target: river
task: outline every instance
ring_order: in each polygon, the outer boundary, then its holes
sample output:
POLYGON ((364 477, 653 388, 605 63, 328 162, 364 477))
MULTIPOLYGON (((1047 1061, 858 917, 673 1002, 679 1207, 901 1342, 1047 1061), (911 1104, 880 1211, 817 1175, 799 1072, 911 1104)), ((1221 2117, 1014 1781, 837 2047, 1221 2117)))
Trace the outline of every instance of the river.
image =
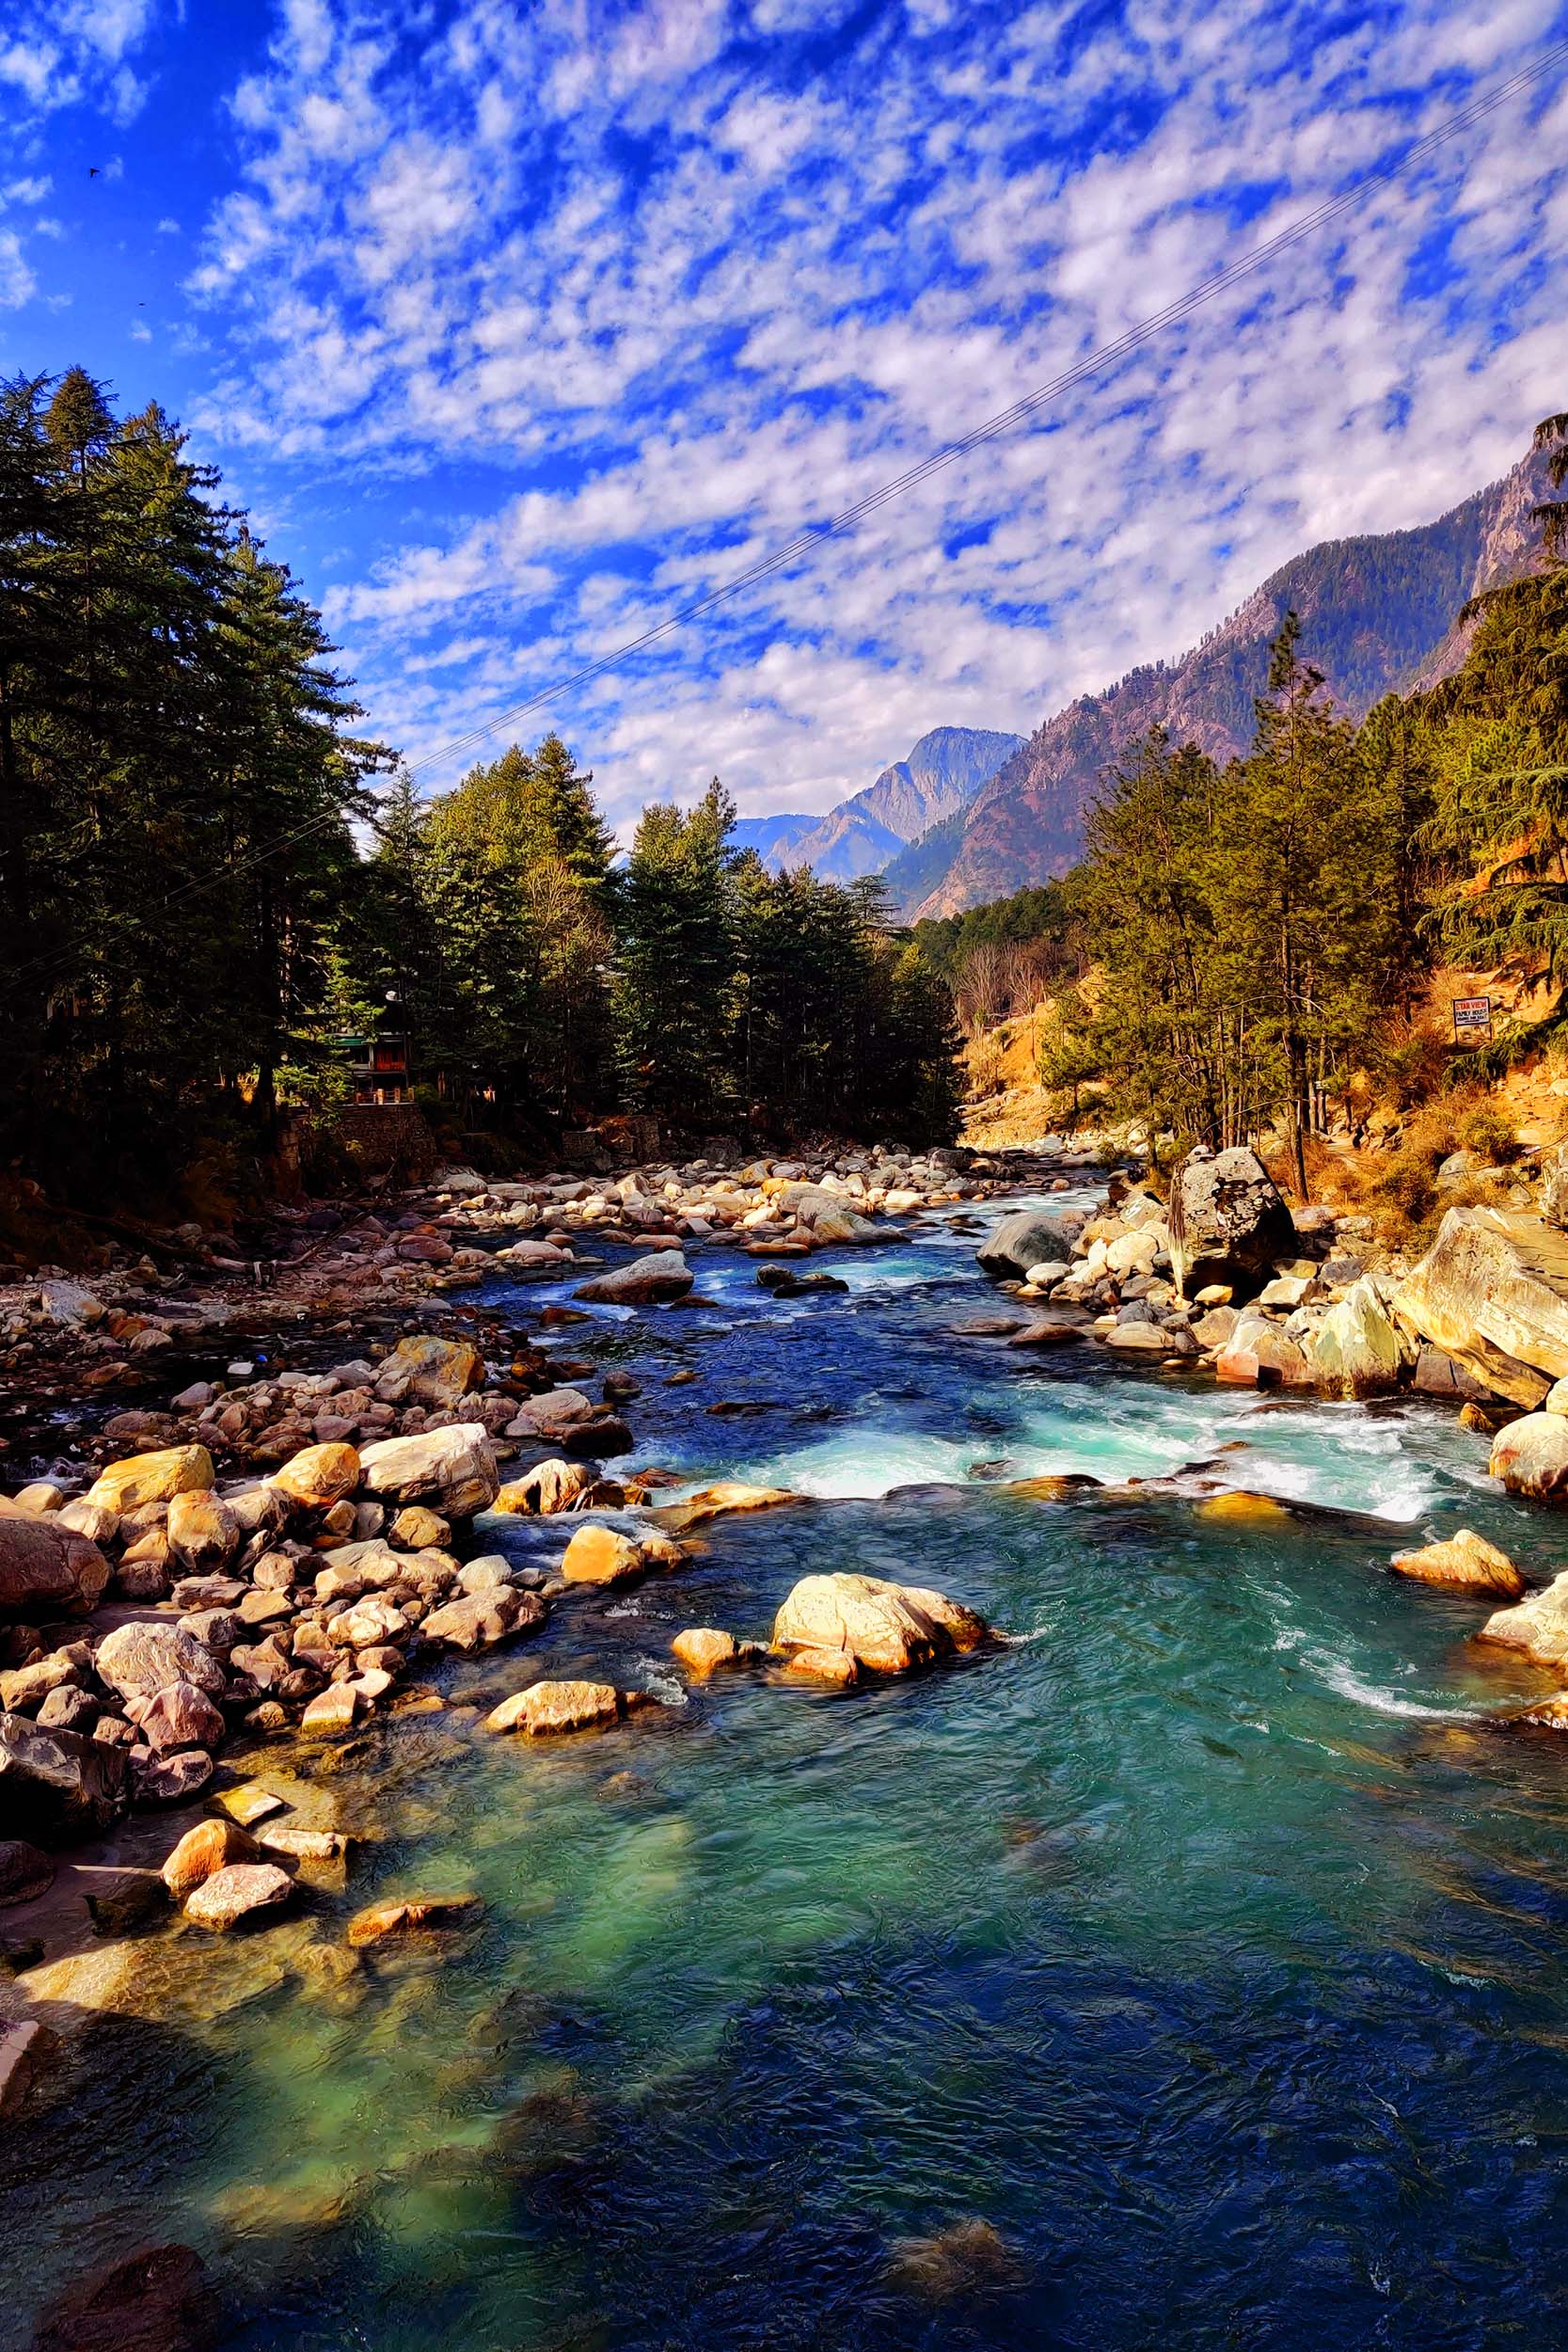
MULTIPOLYGON (((1390 1550, 1467 1523, 1505 1544, 1534 1579, 1568 1565, 1568 1523, 1506 1500, 1485 1478, 1485 1444, 1437 1406, 1288 1403, 1126 1369, 1087 1347, 1033 1356, 951 1330, 995 1303, 964 1233, 932 1212, 909 1246, 824 1256, 848 1294, 771 1302, 745 1257, 698 1252, 699 1307, 598 1314, 555 1342, 637 1375, 635 1461, 792 1486, 810 1504, 714 1523, 683 1570, 626 1592, 566 1595, 538 1643, 443 1674, 452 1708, 392 1722, 323 1788, 378 1841, 301 1923, 228 1945, 166 1934, 167 1999, 156 2021, 104 2020, 90 2042, 91 2083, 0 2154, 11 2337, 51 2279, 140 2241, 174 2237, 199 2247, 235 2298, 228 2343, 250 2352, 904 2352, 905 2347, 1488 2346, 1532 2342, 1568 2298, 1568 1743, 1495 1722, 1530 1682, 1467 1645, 1483 1607, 1386 1575, 1390 1550), (1006 1643, 924 1677, 839 1695, 742 1670, 689 1689, 668 1648, 686 1624, 761 1636, 799 1575, 842 1566, 934 1583, 987 1613, 1006 1643), (287 1959, 375 1893, 419 1886, 483 1894, 484 1925, 439 1961, 414 1955, 325 1997, 287 1959), (543 1670, 644 1685, 669 1703, 609 1734, 553 1745, 485 1737, 479 1707, 543 1670), (1206 1518, 1191 1495, 1132 1486, 1208 1460, 1236 1484, 1318 1508, 1252 1519, 1206 1518), (1006 1482, 1069 1470, 1117 1484, 1051 1501, 1006 1492, 1006 1482)), ((566 1527, 518 1522, 508 1548, 553 1562, 566 1527)), ((569 1287, 512 1293, 522 1321, 569 1287)))

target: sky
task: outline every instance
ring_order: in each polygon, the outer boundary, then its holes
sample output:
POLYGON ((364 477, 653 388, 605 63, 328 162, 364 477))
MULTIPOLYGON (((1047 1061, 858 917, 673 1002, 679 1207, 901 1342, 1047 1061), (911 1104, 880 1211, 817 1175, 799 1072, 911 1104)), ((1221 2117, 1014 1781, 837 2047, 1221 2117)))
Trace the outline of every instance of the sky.
POLYGON ((1539 415, 1568 405, 1568 67, 1564 66, 1227 293, 782 570, 584 683, 561 683, 973 429, 1378 167, 1568 33, 1546 0, 1415 0, 1371 8, 1236 0, 997 7, 971 0, 6 0, 0 10, 0 373, 89 368, 128 413, 157 398, 324 612, 376 733, 436 790, 480 757, 558 726, 624 828, 648 798, 695 799, 718 772, 747 814, 830 807, 941 723, 1030 731, 1068 700, 1196 641, 1286 557, 1322 538, 1423 522, 1509 469, 1539 415))

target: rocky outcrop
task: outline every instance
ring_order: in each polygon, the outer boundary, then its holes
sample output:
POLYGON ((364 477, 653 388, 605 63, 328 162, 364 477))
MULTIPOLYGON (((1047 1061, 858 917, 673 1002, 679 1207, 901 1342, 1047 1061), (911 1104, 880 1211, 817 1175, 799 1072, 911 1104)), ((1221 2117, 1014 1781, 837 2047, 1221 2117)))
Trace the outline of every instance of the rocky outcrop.
POLYGON ((1386 1392, 1398 1387, 1406 1356, 1398 1333, 1370 1278, 1361 1277, 1353 1283, 1342 1300, 1329 1308, 1311 1338, 1310 1359, 1318 1386, 1327 1394, 1350 1400, 1386 1392))
POLYGON ((856 1669, 887 1675, 901 1674, 982 1645, 990 1629, 979 1615, 934 1590, 904 1586, 880 1578, 840 1572, 805 1578, 796 1584, 776 1615, 771 1646, 787 1657, 800 1653, 826 1653, 848 1660, 856 1669))
POLYGON ((1555 1381, 1568 1375, 1568 1236, 1526 1214, 1485 1208, 1453 1208, 1445 1215, 1436 1241, 1394 1295, 1390 1313, 1402 1329, 1431 1343, 1471 1373, 1488 1390, 1528 1410, 1541 1403, 1555 1381))
POLYGON ((1168 1212, 1171 1260, 1180 1289, 1189 1297, 1211 1283, 1229 1287, 1234 1301, 1252 1297, 1268 1281, 1277 1260, 1296 1255, 1296 1232, 1286 1202, 1255 1152, 1241 1146, 1216 1153, 1199 1145, 1186 1156, 1173 1183, 1168 1212))
POLYGON ((1449 1538, 1392 1558, 1393 1573, 1414 1581, 1474 1591, 1511 1600, 1520 1599, 1527 1590, 1523 1575, 1503 1551, 1471 1531, 1461 1528, 1449 1538))
POLYGON ((1259 1315, 1242 1314, 1220 1347, 1215 1362, 1215 1376, 1221 1383, 1264 1388, 1306 1388, 1315 1385, 1316 1375, 1305 1353, 1280 1326, 1259 1315))
POLYGON ((55 1517, 36 1518, 24 1513, 0 1514, 0 1621, 83 1615, 96 1606, 109 1581, 109 1564, 96 1543, 58 1523, 55 1517))

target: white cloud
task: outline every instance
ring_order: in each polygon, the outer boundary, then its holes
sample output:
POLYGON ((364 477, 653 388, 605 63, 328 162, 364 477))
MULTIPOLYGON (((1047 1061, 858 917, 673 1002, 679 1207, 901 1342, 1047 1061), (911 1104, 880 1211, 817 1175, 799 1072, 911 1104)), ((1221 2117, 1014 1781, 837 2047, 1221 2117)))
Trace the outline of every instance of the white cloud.
MULTIPOLYGON (((1085 358, 1513 68, 1548 22, 1544 0, 1508 0, 1485 18, 1421 0, 1328 35, 1303 1, 1201 0, 1178 15, 1141 0, 1090 36, 1064 5, 994 15, 937 6, 843 18, 800 0, 643 0, 607 29, 586 7, 465 0, 392 43, 370 33, 350 0, 289 0, 270 58, 232 102, 245 175, 208 221, 193 289, 228 331, 228 359, 198 421, 219 447, 298 478, 427 484, 426 511, 360 555, 327 604, 380 727, 420 755, 559 673, 583 667, 1085 358)), ((942 720, 1027 728, 1066 697, 1191 641, 1290 553, 1317 537, 1419 521, 1511 463, 1536 411, 1560 401, 1557 286, 1568 256, 1568 202, 1554 117, 1527 96, 1273 267, 767 581, 550 707, 595 766, 617 817, 648 791, 701 787, 718 765, 747 804, 825 805, 942 720)))

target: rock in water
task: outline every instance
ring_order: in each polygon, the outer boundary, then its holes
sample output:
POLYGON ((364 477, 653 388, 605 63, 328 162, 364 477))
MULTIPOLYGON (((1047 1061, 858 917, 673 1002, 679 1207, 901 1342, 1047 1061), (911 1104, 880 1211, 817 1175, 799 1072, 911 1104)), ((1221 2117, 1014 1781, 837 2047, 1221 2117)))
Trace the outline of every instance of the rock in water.
POLYGON ((1046 1262, 1069 1261, 1074 1235, 1056 1216, 1036 1212, 1018 1212, 1003 1219, 975 1251, 981 1268, 992 1277, 1024 1279, 1032 1267, 1046 1262))
POLYGON ((519 1479, 507 1483, 499 1490, 494 1508, 511 1514, 552 1515, 574 1509, 594 1483, 594 1470, 584 1462, 552 1458, 535 1466, 519 1479))
POLYGON ((1310 1342, 1310 1360, 1320 1388, 1329 1394, 1350 1399, 1384 1392, 1399 1386, 1403 1356, 1400 1335, 1386 1314, 1372 1280, 1363 1276, 1353 1284, 1343 1299, 1329 1309, 1310 1342))
POLYGON ((772 1640, 774 1649, 785 1653, 816 1651, 844 1653, 867 1671, 898 1675, 978 1645, 988 1638, 989 1627, 976 1613, 929 1589, 902 1586, 887 1580, 843 1572, 804 1578, 795 1585, 775 1618, 772 1640))
POLYGON ((669 1249, 649 1254, 578 1287, 574 1295, 595 1302, 635 1305, 657 1303, 685 1296, 692 1289, 694 1279, 679 1249, 669 1249))
POLYGON ((705 1678, 720 1666, 738 1661, 742 1655, 741 1646, 729 1632, 718 1629, 694 1628, 682 1630, 672 1641, 671 1647, 674 1656, 697 1677, 705 1678))
POLYGON ((466 1653, 487 1649, 505 1640, 521 1638, 544 1623, 546 1609, 536 1594, 508 1585, 500 1585, 454 1599, 431 1613, 421 1629, 428 1640, 443 1642, 466 1653))
POLYGON ((1542 1500, 1568 1500, 1568 1419, 1558 1413, 1538 1412, 1526 1415, 1511 1422, 1495 1436, 1489 1464, 1490 1474, 1501 1480, 1509 1491, 1542 1500))
POLYGON ((1513 1607, 1493 1613, 1475 1639, 1521 1651, 1535 1663, 1555 1667, 1568 1661, 1568 1572, 1558 1576, 1551 1584, 1513 1607))
POLYGON ((214 1931, 229 1931, 243 1922, 285 1905, 293 1892, 293 1881, 277 1865, 259 1863, 225 1865, 211 1874, 191 1893, 184 1904, 185 1916, 214 1931))
POLYGON ((650 1564, 644 1560, 641 1547, 626 1535, 596 1522, 581 1526, 572 1536, 561 1564, 561 1573, 569 1583, 611 1584, 632 1581, 645 1574, 650 1564))
POLYGON ((199 2257, 186 2246, 167 2245, 142 2249, 90 2274, 54 2301, 44 2312, 32 2352, 212 2352, 219 2338, 221 2310, 199 2257))
POLYGON ((587 1680, 541 1681, 501 1702, 486 1719, 485 1728, 499 1732, 520 1729, 533 1737, 565 1734, 607 1726, 619 1721, 626 1710, 623 1695, 614 1686, 587 1680))
POLYGON ((378 1441, 361 1449, 360 1463, 366 1487, 371 1494, 402 1503, 422 1502, 436 1503, 449 1518, 468 1518, 493 1503, 500 1484, 493 1449, 485 1431, 473 1423, 458 1423, 423 1433, 378 1441))
POLYGON ((65 1730, 48 1730, 19 1715, 0 1715, 0 1820, 24 1836, 50 1841, 90 1835, 107 1829, 125 1810, 129 1772, 126 1750, 65 1730))
POLYGON ((1169 1212, 1170 1249, 1174 1268, 1185 1295, 1210 1284, 1228 1285, 1237 1300, 1252 1297, 1272 1276, 1275 1261, 1297 1255, 1296 1231, 1287 1204, 1254 1152, 1241 1146, 1215 1153, 1201 1144, 1191 1151, 1173 1183, 1169 1212))
POLYGON ((1539 1406, 1555 1381, 1568 1374, 1568 1237, 1528 1215, 1485 1208, 1454 1208, 1446 1213, 1433 1246, 1397 1290, 1390 1308, 1395 1320, 1465 1367, 1486 1390, 1529 1410, 1539 1406))
POLYGON ((1503 1551, 1471 1531, 1461 1528, 1451 1538, 1391 1559, 1393 1572, 1412 1580, 1473 1590, 1513 1600, 1520 1598, 1527 1589, 1522 1574, 1503 1551))
POLYGON ((8 1513, 0 1517, 0 1619, 40 1620, 50 1616, 85 1614, 96 1606, 108 1582, 110 1565, 95 1541, 58 1523, 57 1518, 8 1513))
POLYGON ((349 1923, 346 1939, 351 1947, 359 1947, 411 1934, 450 1931, 474 1925, 483 1912, 483 1899, 473 1894, 445 1896, 420 1895, 377 1901, 357 1913, 349 1923))
POLYGON ((178 1841, 162 1865, 163 1881, 174 1901, 182 1901, 225 1867, 261 1861, 260 1847, 237 1822, 215 1816, 196 1825, 178 1841))

